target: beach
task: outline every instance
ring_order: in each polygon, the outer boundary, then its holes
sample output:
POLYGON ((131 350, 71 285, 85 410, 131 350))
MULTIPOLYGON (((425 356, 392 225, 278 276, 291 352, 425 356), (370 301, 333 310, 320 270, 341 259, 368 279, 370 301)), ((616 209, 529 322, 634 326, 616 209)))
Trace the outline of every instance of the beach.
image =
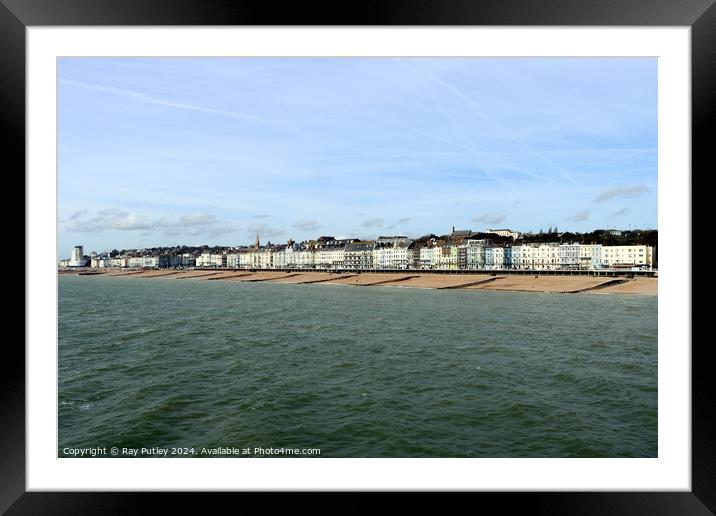
POLYGON ((298 271, 288 272, 284 271, 214 270, 108 270, 98 271, 60 271, 61 274, 78 274, 89 276, 178 279, 231 281, 242 282, 264 282, 294 284, 316 284, 370 287, 389 287, 435 289, 454 289, 551 293, 577 293, 658 295, 658 277, 641 277, 631 278, 626 275, 614 277, 577 275, 525 275, 501 274, 498 270, 493 274, 437 274, 418 271, 401 273, 298 271))

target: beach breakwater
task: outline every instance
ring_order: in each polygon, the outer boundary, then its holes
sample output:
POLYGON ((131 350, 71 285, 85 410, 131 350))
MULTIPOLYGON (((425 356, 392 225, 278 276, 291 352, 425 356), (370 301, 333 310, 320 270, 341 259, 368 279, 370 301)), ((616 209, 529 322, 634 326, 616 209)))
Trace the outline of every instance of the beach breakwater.
POLYGON ((642 275, 634 277, 631 272, 620 275, 595 275, 581 274, 559 275, 542 273, 530 274, 505 274, 498 271, 491 273, 452 273, 446 274, 418 271, 394 272, 352 272, 256 270, 195 269, 185 270, 135 270, 109 269, 98 271, 94 268, 89 275, 87 271, 59 271, 63 274, 76 274, 88 276, 180 279, 283 283, 290 284, 312 284, 343 285, 365 287, 391 287, 437 289, 452 289, 554 293, 632 294, 658 295, 658 277, 642 275))

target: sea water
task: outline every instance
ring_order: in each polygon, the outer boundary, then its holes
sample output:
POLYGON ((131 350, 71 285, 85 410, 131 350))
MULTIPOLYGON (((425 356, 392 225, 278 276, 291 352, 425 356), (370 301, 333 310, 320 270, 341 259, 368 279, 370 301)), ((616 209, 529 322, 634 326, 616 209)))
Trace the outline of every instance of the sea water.
POLYGON ((199 457, 201 449, 310 449, 319 457, 657 457, 657 297, 607 294, 552 294, 348 286, 111 277, 63 276, 59 277, 58 366, 58 456, 68 456, 67 448, 178 449, 199 457))

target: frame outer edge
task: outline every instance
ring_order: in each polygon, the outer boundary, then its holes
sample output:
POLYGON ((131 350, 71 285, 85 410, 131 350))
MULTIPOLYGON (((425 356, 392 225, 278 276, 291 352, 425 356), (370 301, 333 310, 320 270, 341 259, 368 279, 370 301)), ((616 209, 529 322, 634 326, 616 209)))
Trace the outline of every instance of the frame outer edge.
MULTIPOLYGON (((708 321, 711 315, 708 305, 694 297, 693 282, 691 277, 692 290, 692 446, 692 492, 711 512, 716 512, 716 442, 716 407, 713 400, 713 381, 712 362, 708 357, 709 346, 707 341, 693 338, 697 334, 693 327, 693 321, 708 321)), ((692 26, 691 34, 692 70, 692 159, 691 182, 697 172, 702 178, 714 170, 713 135, 716 117, 716 4, 712 4, 692 26)), ((702 217, 693 214, 693 206, 710 207, 710 189, 695 190, 692 185, 692 243, 698 241, 698 237, 708 230, 707 223, 702 217)), ((705 255, 697 254, 692 252, 692 270, 703 270, 710 265, 705 255)), ((714 280, 703 274, 701 288, 707 290, 714 280)))
MULTIPOLYGON (((22 196, 15 190, 5 190, 11 196, 25 201, 25 56, 26 47, 25 25, 4 3, 0 3, 0 79, 0 128, 3 134, 3 155, 7 164, 4 168, 6 179, 13 179, 21 185, 22 196)), ((23 339, 7 338, 3 343, 3 356, 0 362, 0 409, 3 415, 0 427, 0 513, 2 513, 25 492, 25 424, 25 336, 23 330, 23 339)), ((21 304, 16 296, 16 310, 26 310, 26 292, 23 292, 21 304)), ((26 249, 25 226, 22 235, 15 236, 14 240, 23 242, 23 249, 26 249)), ((25 283, 27 272, 23 264, 23 283, 25 283)), ((23 215, 27 214, 24 204, 23 215)))
MULTIPOLYGON (((716 4, 712 3, 692 25, 692 107, 692 154, 693 170, 699 169, 706 173, 706 166, 712 163, 708 128, 713 128, 716 114, 716 47, 714 43, 716 31, 716 4)), ((20 350, 18 360, 3 360, 0 404, 9 424, 0 425, 0 514, 8 509, 25 491, 25 430, 24 407, 25 400, 24 379, 25 367, 24 350, 20 350)), ((4 116, 0 118, 0 126, 5 130, 8 156, 15 157, 18 162, 15 169, 22 167, 24 172, 25 98, 25 24, 2 2, 0 6, 0 45, 5 51, 0 54, 0 64, 4 76, 0 86, 0 107, 4 116)), ((712 389, 704 347, 693 346, 693 358, 692 394, 693 418, 692 488, 695 496, 712 512, 716 506, 716 494, 713 489, 716 466, 716 444, 711 437, 716 434, 715 416, 716 410, 709 396, 712 389)), ((694 266, 706 265, 694 258, 694 266)), ((697 235, 696 231, 692 226, 692 234, 697 235)))

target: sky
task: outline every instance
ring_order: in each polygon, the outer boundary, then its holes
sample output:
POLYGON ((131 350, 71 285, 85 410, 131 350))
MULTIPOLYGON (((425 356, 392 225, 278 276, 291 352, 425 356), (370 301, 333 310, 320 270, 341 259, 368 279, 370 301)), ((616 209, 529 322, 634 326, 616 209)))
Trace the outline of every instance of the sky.
POLYGON ((84 245, 85 252, 173 245, 249 245, 259 236, 262 242, 300 241, 324 235, 346 238, 374 238, 380 235, 444 234, 455 229, 509 228, 524 232, 556 227, 561 231, 589 231, 599 228, 657 228, 657 59, 646 58, 343 58, 60 58, 58 68, 58 255, 66 258, 74 245, 84 245))

